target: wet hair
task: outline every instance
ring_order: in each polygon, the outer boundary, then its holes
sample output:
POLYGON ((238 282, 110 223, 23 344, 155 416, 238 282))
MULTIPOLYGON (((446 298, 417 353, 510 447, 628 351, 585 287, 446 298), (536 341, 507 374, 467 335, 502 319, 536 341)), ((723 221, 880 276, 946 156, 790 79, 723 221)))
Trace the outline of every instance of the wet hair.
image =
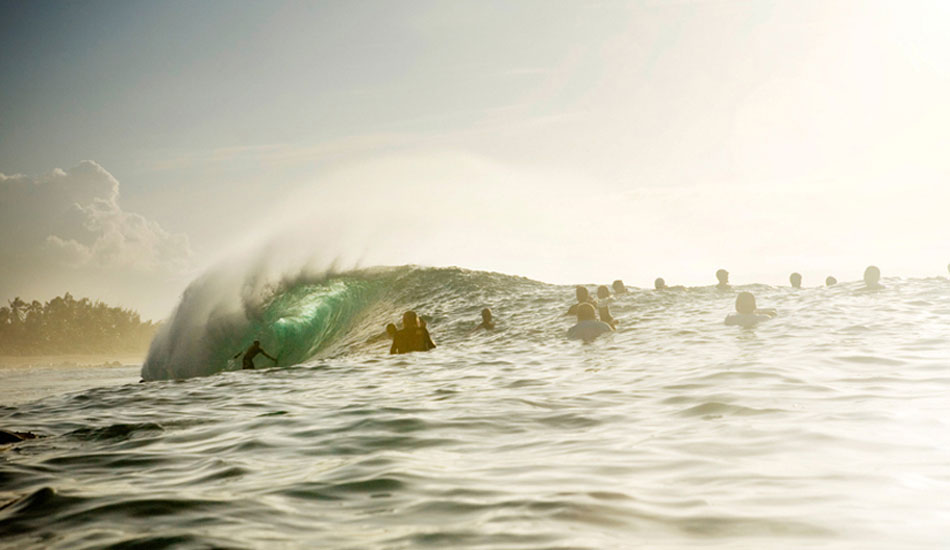
POLYGON ((655 289, 658 290, 666 288, 666 284, 664 278, 660 277, 655 280, 654 285, 655 285, 655 289))
POLYGON ((866 267, 863 278, 866 283, 875 283, 879 281, 881 276, 879 268, 873 265, 866 267))
MULTIPOLYGON (((625 285, 624 284, 622 280, 615 280, 612 284, 612 288, 613 288, 615 293, 621 293, 626 291, 625 285)), ((948 266, 948 269, 950 269, 950 266, 948 266)))
POLYGON ((394 337, 395 336, 397 332, 397 328, 395 324, 391 323, 390 323, 386 325, 386 332, 390 337, 394 337))
POLYGON ((492 315, 492 311, 488 308, 484 308, 481 312, 481 316, 484 318, 490 318, 492 315))
POLYGON ((606 285, 600 285, 597 289, 597 297, 603 299, 601 298, 606 298, 610 297, 610 291, 606 285))
POLYGON ((756 303, 754 295, 752 293, 744 291, 739 293, 737 296, 735 306, 737 312, 742 313, 754 313, 756 309, 756 303))
POLYGON ((838 283, 836 278, 832 276, 828 276, 825 281, 827 287, 828 286, 832 286, 838 283))
POLYGON ((719 269, 716 273, 716 277, 718 281, 722 283, 727 282, 728 278, 728 271, 724 269, 719 269))
POLYGON ((418 326, 418 318, 415 312, 410 310, 403 314, 403 324, 404 328, 414 327, 418 326))
POLYGON ((591 304, 585 303, 579 305, 576 310, 576 313, 578 321, 595 320, 596 318, 594 307, 591 304))
POLYGON ((792 286, 797 288, 801 286, 802 278, 801 274, 795 272, 790 275, 789 279, 792 286))
POLYGON ((588 289, 584 286, 578 285, 575 289, 578 300, 583 300, 589 298, 589 293, 588 289))
POLYGON ((254 340, 253 343, 254 344, 259 346, 260 345, 260 341, 258 340, 254 340))

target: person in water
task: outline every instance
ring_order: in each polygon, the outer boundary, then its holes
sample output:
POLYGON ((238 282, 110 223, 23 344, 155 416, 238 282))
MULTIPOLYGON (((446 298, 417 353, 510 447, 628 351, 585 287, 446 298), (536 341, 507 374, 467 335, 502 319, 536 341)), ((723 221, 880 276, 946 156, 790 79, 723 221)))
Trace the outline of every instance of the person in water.
POLYGON ((233 357, 235 359, 243 353, 242 365, 242 369, 256 369, 253 361, 256 356, 260 354, 274 361, 276 367, 277 360, 265 352, 262 348, 259 340, 255 340, 249 348, 243 352, 239 352, 233 357))
POLYGON ((622 280, 615 280, 612 284, 612 289, 613 287, 614 294, 618 295, 627 293, 627 290, 622 280))
POLYGON ((597 310, 601 321, 609 324, 614 329, 616 329, 617 322, 610 313, 609 306, 611 299, 609 289, 604 285, 600 285, 597 290, 597 310))
POLYGON ((826 286, 830 287, 836 285, 838 281, 837 280, 836 278, 832 276, 828 276, 826 279, 826 286))
POLYGON ((576 292, 577 303, 571 306, 567 312, 567 315, 576 315, 578 306, 585 303, 595 306, 596 304, 590 296, 588 289, 586 287, 578 285, 575 290, 576 292))
POLYGON ((583 303, 577 305, 577 324, 569 329, 567 335, 568 339, 579 339, 589 343, 600 335, 614 331, 613 327, 609 324, 605 322, 596 320, 594 305, 587 303, 583 303))
POLYGON ((495 325, 490 308, 484 308, 481 312, 482 321, 476 328, 476 330, 482 329, 487 330, 495 330, 495 325))
POLYGON ((437 347, 432 340, 424 320, 418 317, 414 311, 406 311, 403 316, 403 328, 396 332, 390 353, 401 354, 418 351, 428 351, 437 347))
POLYGON ((396 342, 397 328, 395 324, 389 323, 386 327, 386 333, 392 341, 390 349, 390 354, 396 354, 396 342))
POLYGON ((747 328, 753 327, 762 321, 768 320, 777 315, 774 309, 758 309, 754 295, 749 292, 740 292, 737 297, 735 305, 736 313, 729 314, 724 321, 727 326, 741 326, 747 328))
POLYGON ((654 283, 655 287, 655 290, 659 291, 672 290, 682 290, 686 288, 681 285, 677 285, 672 287, 667 286, 664 279, 661 277, 656 279, 654 283))
POLYGON ((865 284, 865 288, 862 290, 879 290, 885 288, 884 286, 880 284, 881 273, 878 267, 871 265, 866 268, 863 277, 865 284))
POLYGON ((731 285, 729 283, 729 274, 727 270, 723 269, 719 269, 716 273, 716 277, 718 281, 716 288, 722 290, 727 290, 731 289, 731 285))
POLYGON ((802 277, 800 273, 795 272, 790 275, 789 280, 792 288, 798 289, 802 289, 802 277))

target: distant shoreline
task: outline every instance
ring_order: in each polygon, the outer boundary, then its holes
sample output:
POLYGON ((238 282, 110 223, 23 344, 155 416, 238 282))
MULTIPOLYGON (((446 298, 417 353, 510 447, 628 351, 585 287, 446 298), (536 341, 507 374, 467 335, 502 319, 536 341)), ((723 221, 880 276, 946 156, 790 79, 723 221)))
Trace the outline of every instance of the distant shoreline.
POLYGON ((51 355, 0 355, 0 369, 39 367, 116 367, 132 365, 141 365, 144 361, 146 354, 116 353, 114 354, 73 354, 51 355))

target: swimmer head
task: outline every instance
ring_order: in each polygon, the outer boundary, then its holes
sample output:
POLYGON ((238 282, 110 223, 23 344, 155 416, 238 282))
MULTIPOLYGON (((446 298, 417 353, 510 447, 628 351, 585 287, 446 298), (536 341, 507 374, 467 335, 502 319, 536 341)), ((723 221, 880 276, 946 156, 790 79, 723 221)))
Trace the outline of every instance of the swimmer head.
POLYGON ((397 328, 395 324, 391 323, 389 323, 386 327, 386 332, 391 338, 395 337, 397 332, 397 328))
POLYGON ((595 320, 595 312, 594 308, 591 304, 587 303, 583 303, 578 306, 576 310, 577 319, 579 321, 595 320))
POLYGON ((838 283, 836 278, 832 276, 828 276, 826 279, 826 286, 832 286, 838 283))
POLYGON ((606 285, 600 285, 597 290, 597 295, 598 299, 605 299, 610 297, 610 291, 606 285))
MULTIPOLYGON (((616 280, 611 284, 615 294, 622 294, 628 292, 622 280, 616 280)), ((950 269, 950 266, 947 267, 950 269)))
POLYGON ((745 314, 750 314, 755 312, 756 308, 756 301, 754 296, 752 293, 743 291, 739 293, 736 299, 735 307, 737 312, 745 314))
POLYGON ((716 273, 716 277, 720 284, 727 284, 729 275, 728 271, 724 269, 719 269, 716 273))
POLYGON ((867 267, 864 273, 863 278, 866 285, 871 286, 876 285, 879 281, 881 276, 879 268, 872 265, 867 267))
POLYGON ((589 300, 589 292, 587 288, 583 286, 577 286, 575 290, 576 290, 576 296, 579 303, 584 302, 589 300))
POLYGON ((418 318, 415 312, 410 310, 403 314, 403 327, 406 328, 414 327, 418 326, 418 318))
POLYGON ((492 311, 488 308, 484 308, 481 312, 481 314, 482 318, 485 323, 490 323, 492 319, 492 311))
POLYGON ((796 272, 790 275, 789 279, 792 287, 800 290, 802 282, 802 275, 796 272))
POLYGON ((654 283, 656 291, 657 290, 664 290, 668 287, 667 286, 664 279, 662 278, 657 278, 654 283))

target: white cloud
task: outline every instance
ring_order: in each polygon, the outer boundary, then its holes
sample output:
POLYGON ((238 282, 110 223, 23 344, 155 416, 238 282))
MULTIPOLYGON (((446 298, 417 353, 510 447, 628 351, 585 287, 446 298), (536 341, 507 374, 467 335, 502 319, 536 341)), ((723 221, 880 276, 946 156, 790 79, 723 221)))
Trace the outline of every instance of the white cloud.
POLYGON ((0 258, 0 300, 21 296, 31 299, 47 299, 66 292, 136 309, 149 318, 160 318, 166 314, 189 277, 193 266, 193 255, 187 235, 170 233, 157 222, 140 214, 125 211, 121 206, 119 181, 95 162, 85 161, 67 171, 56 169, 42 176, 0 175, 0 258))
POLYGON ((139 214, 124 211, 119 204, 119 182, 106 170, 93 161, 84 161, 68 171, 58 169, 39 177, 20 175, 6 176, 0 173, 0 226, 8 237, 0 242, 0 253, 21 262, 48 260, 63 267, 77 268, 82 267, 178 272, 188 267, 192 254, 187 235, 169 233, 157 223, 139 214))

